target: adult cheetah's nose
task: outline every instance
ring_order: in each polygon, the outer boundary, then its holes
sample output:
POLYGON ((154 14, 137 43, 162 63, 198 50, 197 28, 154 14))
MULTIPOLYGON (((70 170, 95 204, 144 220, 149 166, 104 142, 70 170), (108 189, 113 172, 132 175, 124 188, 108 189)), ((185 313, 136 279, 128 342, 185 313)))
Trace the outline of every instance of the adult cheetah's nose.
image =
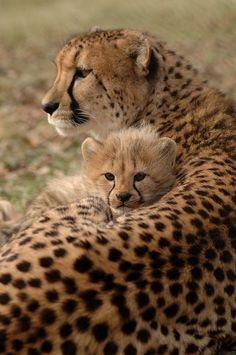
POLYGON ((122 192, 117 194, 116 195, 117 199, 122 202, 125 202, 129 200, 131 196, 132 195, 128 192, 122 192))
POLYGON ((49 102, 47 103, 42 105, 42 109, 47 113, 51 115, 56 111, 59 106, 59 103, 49 102))

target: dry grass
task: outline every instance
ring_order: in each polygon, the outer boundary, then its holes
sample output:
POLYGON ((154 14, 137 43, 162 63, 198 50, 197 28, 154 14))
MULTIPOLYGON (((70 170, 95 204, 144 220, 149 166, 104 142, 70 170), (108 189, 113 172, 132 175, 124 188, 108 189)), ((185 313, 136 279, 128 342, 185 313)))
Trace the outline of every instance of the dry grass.
POLYGON ((79 169, 79 144, 76 139, 58 137, 54 131, 48 124, 45 116, 40 109, 40 100, 53 79, 54 69, 51 60, 67 38, 96 25, 106 28, 117 27, 126 27, 152 31, 190 57, 195 65, 217 86, 236 98, 235 82, 236 72, 236 48, 235 44, 236 26, 236 0, 159 0, 133 1, 121 0, 117 2, 106 0, 89 1, 85 0, 1 0, 0 27, 1 38, 0 49, 0 195, 13 201, 19 208, 23 207, 30 198, 44 183, 47 177, 73 172, 79 169))

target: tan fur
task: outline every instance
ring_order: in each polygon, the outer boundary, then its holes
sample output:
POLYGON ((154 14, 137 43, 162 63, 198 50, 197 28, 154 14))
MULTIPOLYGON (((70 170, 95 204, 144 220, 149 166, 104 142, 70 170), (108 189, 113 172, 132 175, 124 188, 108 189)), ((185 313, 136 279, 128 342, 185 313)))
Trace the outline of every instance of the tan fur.
POLYGON ((176 145, 174 141, 168 138, 161 138, 149 128, 138 129, 132 128, 125 130, 121 130, 119 133, 115 132, 110 134, 104 142, 95 141, 88 137, 82 146, 82 153, 87 145, 88 156, 85 167, 87 176, 96 184, 98 190, 103 192, 103 197, 113 209, 124 211, 153 203, 157 201, 171 189, 175 180, 174 171, 176 152, 176 145), (122 204, 117 197, 117 194, 127 192, 131 194, 130 199, 125 203, 123 207, 118 207, 122 204), (135 182, 135 173, 144 172, 147 176, 141 181, 135 182), (115 177, 114 181, 108 181, 103 174, 108 172, 112 173, 115 177))
POLYGON ((113 30, 84 34, 72 40, 61 50, 56 59, 57 69, 56 81, 44 98, 45 109, 51 113, 49 121, 63 134, 70 134, 76 130, 88 134, 93 132, 99 139, 118 129, 150 123, 160 135, 173 139, 178 145, 176 165, 177 177, 175 187, 158 202, 123 214, 112 224, 104 224, 108 214, 107 207, 102 200, 88 199, 51 210, 43 215, 29 228, 2 247, 0 258, 0 349, 4 354, 31 355, 46 352, 55 355, 161 355, 214 355, 220 352, 225 340, 235 342, 236 336, 236 302, 235 298, 236 278, 235 157, 235 106, 230 100, 204 83, 189 63, 157 38, 144 33, 125 30, 113 30))
MULTIPOLYGON (((0 225, 1 230, 0 239, 2 244, 15 233, 28 227, 44 213, 53 208, 70 203, 78 202, 87 197, 94 196, 102 198, 113 210, 113 215, 117 216, 131 209, 151 204, 158 200, 170 190, 173 185, 175 180, 174 171, 176 152, 176 145, 174 141, 168 138, 159 138, 158 134, 152 131, 150 127, 144 127, 140 129, 131 128, 110 134, 105 140, 99 141, 92 138, 87 138, 82 146, 82 152, 84 159, 84 163, 80 174, 75 176, 53 179, 33 201, 28 208, 24 217, 10 220, 10 215, 7 222, 3 221, 0 225), (117 194, 125 191, 131 193, 131 198, 121 207, 117 207, 122 205, 121 201, 117 198, 117 194), (141 171, 147 175, 143 181, 134 182, 134 175, 141 171), (115 176, 115 182, 109 182, 104 175, 107 172, 112 172, 115 176)), ((11 205, 7 202, 2 201, 2 207, 0 212, 4 213, 3 207, 9 209, 11 205)))

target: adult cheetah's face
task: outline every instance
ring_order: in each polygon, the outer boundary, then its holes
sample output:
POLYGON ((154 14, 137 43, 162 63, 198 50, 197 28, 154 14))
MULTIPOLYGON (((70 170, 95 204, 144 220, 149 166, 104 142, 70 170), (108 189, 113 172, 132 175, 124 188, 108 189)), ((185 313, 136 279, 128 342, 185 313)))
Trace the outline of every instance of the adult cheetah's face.
POLYGON ((142 34, 132 31, 100 31, 75 38, 71 41, 60 51, 55 60, 57 71, 55 82, 42 101, 43 108, 48 114, 48 120, 61 135, 70 135, 76 132, 88 134, 94 133, 101 137, 105 137, 109 131, 119 129, 134 122, 147 103, 157 69, 157 55, 146 38, 142 34))

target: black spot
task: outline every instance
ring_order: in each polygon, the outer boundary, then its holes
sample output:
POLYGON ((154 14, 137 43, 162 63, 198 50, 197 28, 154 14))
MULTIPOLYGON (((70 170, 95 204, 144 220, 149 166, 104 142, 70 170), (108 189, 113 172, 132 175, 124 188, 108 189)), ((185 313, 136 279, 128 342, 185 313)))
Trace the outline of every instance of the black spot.
POLYGON ((169 287, 171 295, 174 297, 176 297, 180 294, 182 293, 183 289, 182 285, 181 284, 176 282, 177 283, 174 283, 169 287))
POLYGON ((73 294, 77 292, 77 286, 74 279, 69 277, 64 277, 63 279, 62 277, 62 281, 65 287, 65 292, 69 294, 73 294))
POLYGON ((158 329, 158 325, 156 321, 153 321, 150 323, 150 327, 155 330, 157 330, 158 329))
POLYGON ((55 302, 59 299, 58 292, 55 290, 48 290, 50 291, 46 291, 45 295, 48 301, 51 302, 55 302))
POLYGON ((164 325, 161 325, 161 333, 165 336, 167 336, 169 332, 168 328, 164 325))
POLYGON ((137 338, 140 342, 145 343, 147 343, 150 337, 150 333, 145 329, 140 329, 137 333, 137 338))
POLYGON ((136 297, 136 301, 139 307, 141 308, 145 306, 149 303, 149 298, 148 294, 141 291, 137 293, 135 299, 136 297))
POLYGON ((156 309, 154 307, 150 307, 144 311, 141 315, 143 320, 145 321, 149 321, 148 322, 152 320, 155 317, 156 313, 156 309))
POLYGON ((159 246, 162 248, 171 246, 170 245, 170 243, 168 239, 163 237, 162 236, 159 240, 159 246))
POLYGON ((59 281, 61 279, 61 275, 59 270, 55 269, 52 269, 52 270, 45 272, 45 276, 46 280, 50 283, 53 283, 59 281))
POLYGON ((178 280, 180 276, 180 272, 177 268, 173 268, 168 270, 166 276, 167 274, 168 279, 173 280, 178 280))
POLYGON ((171 318, 175 316, 177 314, 179 307, 176 303, 173 303, 173 304, 164 309, 164 312, 167 318, 171 318))
POLYGON ((131 334, 135 331, 137 323, 135 322, 137 321, 132 320, 130 321, 129 321, 123 324, 122 327, 122 332, 127 335, 131 334))
POLYGON ((189 318, 185 315, 183 315, 179 317, 176 321, 177 323, 186 324, 189 320, 189 318))
POLYGON ((5 285, 10 283, 12 279, 12 278, 11 274, 7 273, 5 273, 1 275, 0 278, 0 283, 5 284, 5 285))
POLYGON ((151 283, 150 287, 152 291, 156 294, 161 292, 163 291, 163 287, 162 283, 158 281, 155 281, 151 283))
POLYGON ((16 305, 13 305, 11 308, 11 313, 12 317, 16 318, 20 316, 22 312, 20 307, 16 305))
POLYGON ((125 231, 121 231, 118 233, 120 237, 123 241, 128 241, 129 237, 128 233, 125 232, 125 231))
POLYGON ((210 248, 211 249, 207 249, 205 252, 205 254, 206 258, 211 260, 215 259, 216 255, 216 251, 215 253, 214 249, 210 248))
POLYGON ((231 269, 226 272, 228 280, 231 281, 236 281, 236 273, 232 270, 231 269))
POLYGON ((48 340, 46 340, 42 343, 41 348, 41 352, 46 353, 51 353, 51 352, 53 348, 52 342, 48 340))
POLYGON ((216 280, 220 281, 224 281, 224 273, 223 269, 222 269, 218 267, 218 269, 217 267, 214 271, 214 275, 216 279, 216 280))
POLYGON ((129 317, 129 310, 126 306, 126 298, 122 295, 124 294, 117 293, 112 296, 111 303, 117 307, 120 315, 122 318, 126 318, 129 317))
POLYGON ((16 265, 16 266, 18 270, 22 272, 26 272, 30 271, 31 267, 31 264, 27 261, 23 261, 19 263, 16 265))
POLYGON ((71 336, 71 334, 73 330, 72 326, 68 323, 65 323, 60 327, 59 332, 61 337, 64 338, 68 337, 70 334, 71 336))
POLYGON ((22 279, 15 279, 13 283, 13 285, 15 288, 22 289, 26 287, 26 284, 24 280, 22 279))
POLYGON ((18 351, 20 351, 21 350, 23 346, 23 342, 21 340, 17 339, 15 339, 14 341, 13 339, 12 346, 13 350, 18 351))
POLYGON ((102 342, 107 338, 108 334, 108 326, 105 322, 103 323, 99 323, 93 326, 92 329, 92 333, 94 336, 97 342, 102 342))
POLYGON ((30 278, 28 282, 29 286, 36 288, 40 288, 41 286, 41 280, 38 278, 30 278))
POLYGON ((232 296, 234 294, 235 290, 234 286, 230 284, 231 285, 227 285, 224 289, 225 293, 226 293, 230 296, 232 296))
POLYGON ((229 263, 231 262, 233 258, 232 255, 228 250, 224 250, 221 254, 220 256, 220 260, 225 263, 229 263))
POLYGON ((56 316, 55 312, 52 309, 46 308, 42 310, 41 315, 41 319, 42 323, 46 325, 50 325, 54 323, 56 320, 56 316))
POLYGON ((113 355, 117 354, 118 351, 118 347, 115 342, 111 341, 107 343, 104 348, 104 355, 113 355))
POLYGON ((126 346, 124 350, 124 355, 137 355, 137 351, 135 347, 131 344, 130 344, 126 346))
POLYGON ((191 271, 192 278, 197 280, 201 280, 202 278, 202 272, 200 268, 198 267, 194 267, 191 271))
POLYGON ((109 251, 108 259, 111 261, 115 262, 119 260, 120 259, 122 255, 121 251, 116 248, 110 248, 109 251))
POLYGON ((27 354, 28 355, 40 355, 40 353, 37 349, 33 348, 29 348, 27 354))
POLYGON ((155 227, 158 231, 162 231, 166 229, 166 225, 161 222, 157 222, 156 224, 155 222, 155 227))
POLYGON ((53 263, 53 261, 54 263, 53 258, 49 257, 41 257, 39 260, 39 262, 40 266, 46 268, 50 267, 53 263))
POLYGON ((97 291, 92 289, 87 289, 89 290, 84 291, 79 294, 83 301, 85 302, 86 310, 90 312, 94 312, 96 310, 102 305, 102 301, 97 296, 97 291))
POLYGON ((168 349, 167 345, 160 345, 157 350, 158 355, 160 355, 165 354, 168 349))
POLYGON ((10 299, 10 295, 9 297, 8 293, 0 293, 0 304, 7 305, 5 304, 9 303, 10 299))
POLYGON ((86 316, 83 316, 79 317, 76 321, 76 326, 78 330, 78 331, 82 333, 87 331, 90 325, 90 321, 89 317, 86 316))
POLYGON ((65 249, 63 248, 59 248, 54 250, 54 255, 57 257, 64 257, 66 254, 67 253, 65 249))
POLYGON ((157 300, 156 305, 157 303, 157 307, 161 308, 165 306, 166 302, 164 298, 163 297, 159 297, 157 300))
POLYGON ((134 248, 134 250, 135 254, 139 257, 142 257, 147 253, 148 249, 146 245, 142 246, 138 246, 134 248))
POLYGON ((31 326, 31 322, 29 317, 27 316, 23 316, 19 318, 18 319, 18 323, 19 331, 24 332, 29 330, 31 326))
POLYGON ((36 300, 32 300, 27 306, 27 310, 30 312, 32 312, 36 311, 39 307, 39 302, 36 300))
POLYGON ((195 313, 198 314, 202 312, 205 308, 205 304, 202 302, 198 304, 194 309, 195 313))
POLYGON ((198 300, 198 296, 196 292, 192 291, 191 290, 188 294, 187 292, 186 299, 187 303, 192 304, 196 303, 198 300))
POLYGON ((63 342, 61 346, 62 354, 65 355, 76 355, 77 353, 77 348, 75 343, 70 340, 63 342))
POLYGON ((74 269, 78 272, 83 273, 87 272, 91 269, 92 265, 92 263, 90 259, 86 256, 84 255, 79 258, 78 257, 74 263, 74 269))
POLYGON ((187 354, 196 353, 199 351, 199 347, 194 344, 189 344, 186 349, 186 352, 187 354))
POLYGON ((226 325, 227 321, 225 318, 219 318, 216 323, 217 327, 222 327, 226 325))
POLYGON ((77 301, 73 299, 67 299, 67 300, 63 302, 62 307, 63 311, 66 313, 70 314, 74 312, 77 306, 77 301))

